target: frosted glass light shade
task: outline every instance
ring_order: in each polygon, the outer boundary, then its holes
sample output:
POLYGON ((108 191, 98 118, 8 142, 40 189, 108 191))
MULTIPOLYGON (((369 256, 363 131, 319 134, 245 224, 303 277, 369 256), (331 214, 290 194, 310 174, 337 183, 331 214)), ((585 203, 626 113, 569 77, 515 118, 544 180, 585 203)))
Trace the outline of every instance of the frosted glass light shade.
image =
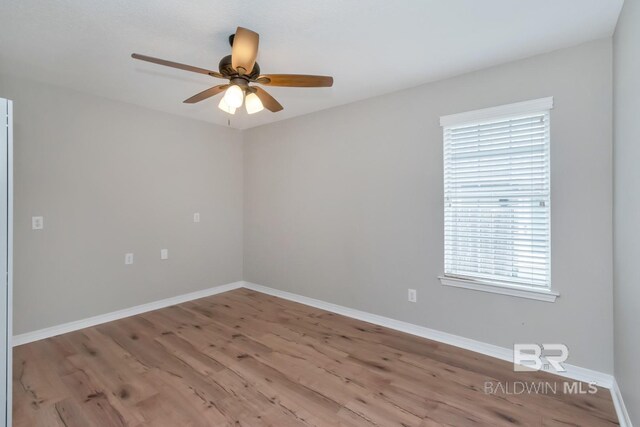
POLYGON ((220 102, 218 106, 220 109, 230 114, 235 114, 236 108, 231 107, 226 103, 225 98, 226 97, 223 97, 220 102))
POLYGON ((232 85, 225 91, 224 99, 227 105, 233 108, 238 108, 242 105, 244 98, 244 92, 240 87, 236 85, 232 85))
POLYGON ((245 107, 248 114, 253 114, 261 111, 264 109, 263 105, 258 96, 254 93, 251 93, 246 96, 245 103, 245 107))

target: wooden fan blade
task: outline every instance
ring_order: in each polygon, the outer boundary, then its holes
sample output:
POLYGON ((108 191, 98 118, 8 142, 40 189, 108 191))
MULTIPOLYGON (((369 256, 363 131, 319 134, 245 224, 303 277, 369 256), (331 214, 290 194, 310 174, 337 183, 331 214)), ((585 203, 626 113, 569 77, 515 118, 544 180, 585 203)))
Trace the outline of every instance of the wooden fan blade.
POLYGON ((220 93, 230 86, 229 84, 223 84, 225 85, 220 85, 212 87, 201 92, 187 99, 182 102, 193 104, 216 95, 220 93))
POLYGON ((184 70, 198 73, 208 75, 219 78, 227 78, 218 72, 188 65, 165 60, 161 59, 133 53, 132 58, 161 65, 184 70))
POLYGON ((233 39, 232 54, 232 67, 240 74, 250 74, 253 69, 258 54, 259 34, 242 27, 238 27, 233 39))
POLYGON ((291 74, 268 74, 266 75, 260 75, 256 80, 256 82, 264 85, 273 86, 296 87, 331 87, 333 84, 333 78, 329 76, 301 75, 291 74))
POLYGON ((282 105, 266 91, 259 87, 252 87, 265 108, 273 112, 277 112, 283 110, 282 105))

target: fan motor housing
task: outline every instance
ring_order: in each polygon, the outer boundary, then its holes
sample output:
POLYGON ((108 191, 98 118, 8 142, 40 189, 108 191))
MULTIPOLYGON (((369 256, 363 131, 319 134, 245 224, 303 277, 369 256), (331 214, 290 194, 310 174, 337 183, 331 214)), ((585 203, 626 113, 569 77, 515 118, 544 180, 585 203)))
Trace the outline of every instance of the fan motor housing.
MULTIPOLYGON (((220 60, 219 65, 219 72, 225 76, 229 77, 239 75, 236 71, 232 66, 232 55, 227 55, 220 60)), ((256 62, 251 72, 251 73, 243 75, 243 77, 247 77, 248 79, 253 80, 257 78, 260 74, 260 68, 258 63, 256 62)))

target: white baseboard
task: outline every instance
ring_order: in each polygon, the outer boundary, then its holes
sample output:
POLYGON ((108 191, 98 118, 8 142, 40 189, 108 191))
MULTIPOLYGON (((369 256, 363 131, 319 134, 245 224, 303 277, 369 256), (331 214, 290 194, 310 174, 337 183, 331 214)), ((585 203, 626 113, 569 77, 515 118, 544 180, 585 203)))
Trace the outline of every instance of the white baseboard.
POLYGON ((618 416, 620 427, 632 427, 632 425, 629 414, 625 406, 620 389, 619 388, 616 380, 614 378, 613 384, 611 390, 612 399, 618 416))
POLYGON ((160 300, 84 319, 70 322, 22 334, 13 336, 12 345, 16 346, 51 337, 78 330, 108 322, 163 308, 189 301, 225 292, 243 287, 244 282, 240 281, 231 283, 160 300))
MULTIPOLYGON (((145 304, 117 311, 14 336, 12 345, 16 346, 89 327, 154 310, 213 295, 244 287, 256 291, 321 309, 363 321, 454 346, 510 362, 513 362, 513 350, 444 332, 327 302, 320 300, 244 281, 239 281, 145 304)), ((612 397, 621 427, 632 427, 628 414, 624 405, 620 391, 612 375, 568 364, 564 364, 566 372, 554 374, 564 377, 597 385, 611 390, 612 397)))
MULTIPOLYGON (((248 282, 245 282, 244 287, 249 289, 318 308, 381 326, 418 336, 472 351, 513 363, 513 350, 440 331, 393 319, 303 296, 248 282)), ((611 390, 614 380, 612 375, 568 364, 563 364, 566 369, 564 373, 552 373, 574 380, 597 384, 597 385, 611 390)))

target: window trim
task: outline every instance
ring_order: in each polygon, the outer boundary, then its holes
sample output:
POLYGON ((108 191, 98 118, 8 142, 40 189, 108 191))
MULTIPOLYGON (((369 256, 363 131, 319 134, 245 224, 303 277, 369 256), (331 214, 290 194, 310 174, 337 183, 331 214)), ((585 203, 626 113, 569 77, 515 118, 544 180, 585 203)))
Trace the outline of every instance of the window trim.
POLYGON ((445 286, 461 288, 511 296, 536 300, 550 302, 554 302, 560 294, 552 289, 536 288, 512 284, 489 280, 485 280, 444 275, 438 277, 442 285, 445 286))
MULTIPOLYGON (((536 288, 505 281, 448 275, 444 274, 438 277, 443 286, 454 287, 536 300, 550 302, 554 302, 560 294, 552 289, 551 285, 547 288, 536 288)), ((516 115, 532 113, 553 109, 554 97, 547 97, 538 99, 465 112, 440 117, 440 124, 443 128, 468 124, 489 120, 497 120, 516 115)))
POLYGON ((455 126, 470 123, 487 120, 499 120, 505 117, 521 114, 534 113, 544 110, 549 110, 553 109, 554 97, 547 97, 534 100, 520 102, 499 106, 448 115, 440 117, 440 123, 441 127, 455 126))

